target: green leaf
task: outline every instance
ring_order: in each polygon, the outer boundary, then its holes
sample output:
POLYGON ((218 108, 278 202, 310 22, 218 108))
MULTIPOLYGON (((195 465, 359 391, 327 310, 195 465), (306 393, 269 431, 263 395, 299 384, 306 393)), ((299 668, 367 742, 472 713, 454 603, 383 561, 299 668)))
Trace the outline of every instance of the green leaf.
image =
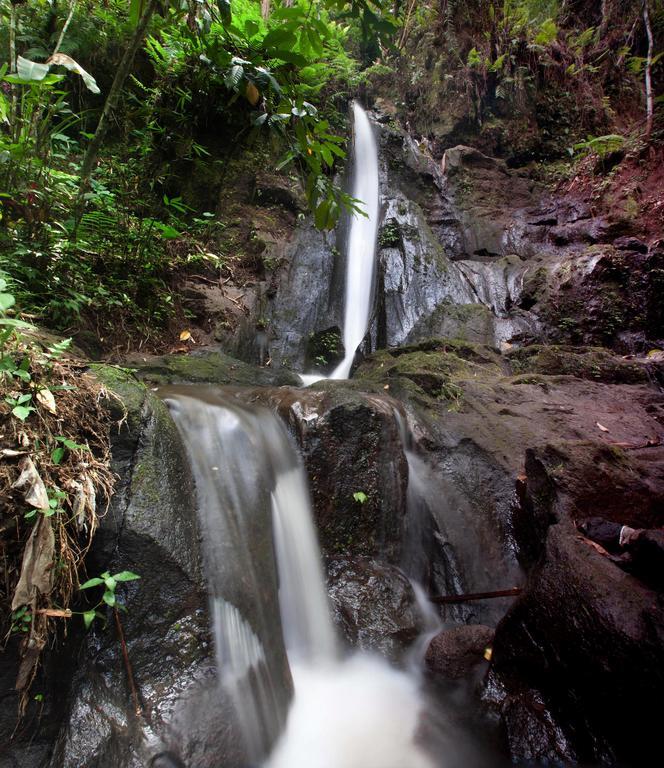
POLYGON ((114 592, 107 591, 103 594, 102 598, 105 603, 111 607, 114 607, 116 603, 116 597, 114 592))
POLYGON ((328 222, 328 217, 330 206, 330 202, 327 200, 323 200, 316 208, 314 214, 315 226, 320 230, 327 228, 328 222))
POLYGON ((353 499, 357 502, 361 504, 364 504, 368 499, 367 495, 363 492, 362 491, 358 491, 358 492, 353 493, 353 499))
POLYGON ((61 447, 57 447, 51 454, 51 458, 52 462, 56 465, 60 464, 64 456, 65 452, 65 448, 61 447))
POLYGON ((217 0, 217 5, 223 23, 226 25, 230 24, 232 19, 231 8, 231 0, 217 0))
POLYGON ((117 585, 115 578, 111 576, 109 576, 104 579, 105 586, 107 591, 113 593, 117 585))
POLYGON ((324 160, 329 167, 332 167, 334 163, 334 159, 331 152, 329 148, 323 145, 322 145, 320 149, 321 154, 324 160))
POLYGON ((112 577, 118 582, 125 582, 140 579, 140 575, 134 573, 129 571, 123 571, 116 574, 112 577))
POLYGON ((95 618, 96 614, 95 609, 83 612, 83 617, 86 629, 90 627, 95 618))
POLYGON ((98 586, 104 583, 104 579, 97 577, 95 577, 90 579, 80 586, 79 589, 82 590, 98 586))
POLYGON ((32 411, 34 411, 34 408, 19 405, 12 409, 12 414, 21 421, 25 421, 29 416, 32 411))
POLYGON ((225 77, 225 85, 229 90, 236 89, 244 76, 244 68, 239 64, 234 64, 225 77))
POLYGON ((49 71, 49 65, 31 61, 19 55, 17 58, 17 73, 19 78, 27 82, 34 81, 43 81, 49 71))
POLYGON ((11 308, 15 303, 15 298, 13 295, 6 293, 0 293, 0 311, 4 312, 11 308))

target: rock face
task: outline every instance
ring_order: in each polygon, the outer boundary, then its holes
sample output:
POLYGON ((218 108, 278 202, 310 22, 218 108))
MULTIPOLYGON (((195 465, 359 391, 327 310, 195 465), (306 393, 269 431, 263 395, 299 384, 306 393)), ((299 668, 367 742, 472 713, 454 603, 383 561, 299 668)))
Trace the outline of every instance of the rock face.
MULTIPOLYGON (((664 428, 664 395, 652 384, 647 365, 594 348, 530 347, 502 355, 461 341, 433 340, 419 345, 376 353, 364 361, 357 371, 357 381, 380 390, 385 387, 411 411, 421 453, 447 483, 450 510, 460 509, 455 492, 467 503, 460 524, 464 535, 452 541, 466 585, 483 583, 491 590, 514 585, 517 571, 492 566, 515 555, 528 576, 522 598, 504 600, 490 623, 509 611, 497 628, 486 697, 500 713, 514 760, 575 760, 644 763, 657 747, 657 727, 651 702, 661 684, 664 617, 660 594, 582 537, 575 525, 594 515, 632 528, 659 529, 664 521, 664 449, 659 445, 664 428), (485 574, 474 572, 467 564, 485 560, 492 547, 497 547, 485 574)), ((448 510, 441 518, 449 526, 452 519, 448 510)))
MULTIPOLYGON (((527 687, 536 691, 581 760, 644 764, 657 746, 657 717, 650 703, 663 683, 664 641, 664 608, 660 596, 648 583, 629 574, 603 550, 578 532, 574 524, 601 511, 602 517, 633 526, 661 526, 664 519, 664 481, 662 448, 612 452, 596 445, 575 443, 528 453, 526 465, 526 484, 522 494, 522 513, 517 524, 517 534, 522 543, 522 560, 531 564, 529 588, 498 627, 495 644, 495 662, 492 675, 506 694, 500 705, 509 709, 519 699, 522 712, 534 712, 528 697, 520 693, 527 687)), ((523 749, 519 735, 512 740, 516 755, 523 749)), ((556 743, 555 733, 551 731, 549 748, 556 743)))
POLYGON ((340 324, 343 316, 343 289, 344 281, 343 266, 337 244, 342 236, 317 232, 311 224, 297 230, 284 255, 284 265, 266 310, 269 355, 275 367, 284 366, 303 371, 306 358, 308 340, 312 334, 340 324))

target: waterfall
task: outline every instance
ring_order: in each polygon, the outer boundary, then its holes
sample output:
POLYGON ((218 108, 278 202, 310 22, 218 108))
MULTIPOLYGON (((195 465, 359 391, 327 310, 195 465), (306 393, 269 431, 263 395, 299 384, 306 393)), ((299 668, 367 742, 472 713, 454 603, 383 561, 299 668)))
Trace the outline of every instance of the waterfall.
POLYGON ((434 768, 431 759, 415 742, 424 707, 417 675, 391 668, 385 660, 365 654, 341 656, 331 620, 303 465, 278 417, 266 409, 245 406, 211 387, 169 389, 165 396, 182 435, 194 469, 210 588, 211 612, 220 682, 233 699, 246 744, 249 761, 273 768, 434 768), (288 677, 280 664, 279 649, 285 650, 294 685, 294 697, 284 730, 284 702, 287 698, 288 677), (276 616, 271 584, 276 586, 275 569, 278 573, 278 605, 281 617, 276 616))
POLYGON ((302 376, 303 384, 310 384, 323 378, 336 379, 347 379, 357 350, 367 332, 373 291, 376 244, 379 213, 379 195, 378 150, 372 126, 366 112, 357 102, 353 102, 354 129, 353 172, 354 178, 353 197, 363 202, 365 215, 355 214, 351 220, 348 238, 345 289, 345 305, 343 334, 344 358, 328 377, 313 374, 302 376))

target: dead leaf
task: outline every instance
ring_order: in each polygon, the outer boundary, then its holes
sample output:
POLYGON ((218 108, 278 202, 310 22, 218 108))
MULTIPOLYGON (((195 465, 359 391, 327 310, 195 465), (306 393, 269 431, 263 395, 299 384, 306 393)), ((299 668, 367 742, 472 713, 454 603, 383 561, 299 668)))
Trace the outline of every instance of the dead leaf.
POLYGON ((45 595, 49 593, 52 587, 53 565, 55 539, 50 519, 40 516, 29 537, 24 549, 19 581, 16 587, 12 601, 12 610, 16 610, 20 607, 27 604, 33 604, 37 597, 37 592, 45 595))
POLYGON ((603 432, 609 432, 610 430, 598 422, 596 422, 596 426, 603 432))
POLYGON ((40 403, 52 414, 56 414, 56 404, 55 399, 51 391, 47 389, 42 389, 37 393, 36 397, 39 403, 40 403))
POLYGON ((387 385, 384 385, 383 389, 385 390, 389 390, 389 384, 385 384, 387 385))
POLYGON ((247 85, 245 92, 245 96, 252 106, 256 106, 260 100, 260 93, 256 86, 252 83, 250 81, 247 85))
POLYGON ((483 655, 485 660, 487 661, 491 661, 492 657, 492 648, 493 647, 489 646, 485 648, 483 655))
POLYGON ((180 333, 179 337, 181 341, 187 341, 192 338, 191 337, 191 333, 189 330, 185 330, 180 333))
POLYGON ((23 455, 26 455, 26 451, 19 451, 11 449, 2 449, 0 452, 0 456, 4 458, 12 458, 23 455))
POLYGON ((34 464, 30 458, 26 457, 18 465, 21 470, 21 474, 17 480, 12 486, 13 489, 24 491, 24 498, 25 502, 38 509, 43 510, 49 509, 49 501, 45 486, 34 464))

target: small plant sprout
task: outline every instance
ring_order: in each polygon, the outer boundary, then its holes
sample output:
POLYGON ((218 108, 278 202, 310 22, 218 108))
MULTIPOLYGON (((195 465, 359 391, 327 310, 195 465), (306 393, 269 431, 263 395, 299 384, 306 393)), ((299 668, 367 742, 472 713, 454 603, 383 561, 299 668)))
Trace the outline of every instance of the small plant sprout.
POLYGON ((105 618, 99 609, 103 604, 113 608, 121 607, 117 601, 116 596, 116 588, 118 583, 131 581, 139 579, 139 575, 129 571, 123 571, 112 575, 107 571, 98 576, 90 579, 80 586, 80 590, 84 590, 104 585, 104 591, 101 600, 90 610, 83 612, 83 617, 86 628, 89 628, 95 618, 105 618))
POLYGON ((353 499, 360 504, 364 504, 368 499, 367 495, 363 492, 362 491, 358 491, 358 492, 353 493, 353 499))

